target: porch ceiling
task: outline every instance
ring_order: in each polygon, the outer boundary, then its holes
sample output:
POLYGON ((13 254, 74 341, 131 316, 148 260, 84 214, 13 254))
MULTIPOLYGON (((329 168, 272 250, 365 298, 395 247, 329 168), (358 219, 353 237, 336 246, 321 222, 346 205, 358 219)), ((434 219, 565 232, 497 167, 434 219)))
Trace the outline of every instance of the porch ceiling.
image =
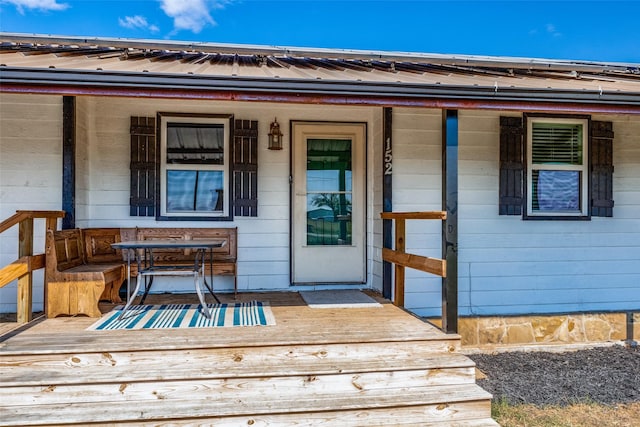
POLYGON ((0 34, 0 78, 3 84, 44 85, 71 85, 88 84, 107 87, 161 87, 186 90, 214 90, 317 94, 349 96, 380 96, 417 98, 491 99, 554 102, 575 102, 640 106, 640 64, 605 63, 514 58, 418 54, 383 52, 282 48, 259 46, 241 46, 134 40, 70 38, 0 34))

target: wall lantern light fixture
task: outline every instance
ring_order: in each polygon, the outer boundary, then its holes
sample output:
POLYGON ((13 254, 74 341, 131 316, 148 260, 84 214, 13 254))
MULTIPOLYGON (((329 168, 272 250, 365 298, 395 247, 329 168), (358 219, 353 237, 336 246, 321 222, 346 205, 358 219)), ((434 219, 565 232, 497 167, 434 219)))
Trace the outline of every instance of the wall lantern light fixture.
POLYGON ((280 130, 280 126, 278 122, 276 117, 270 126, 270 130, 268 135, 269 141, 268 148, 271 150, 282 150, 282 138, 283 134, 280 130))

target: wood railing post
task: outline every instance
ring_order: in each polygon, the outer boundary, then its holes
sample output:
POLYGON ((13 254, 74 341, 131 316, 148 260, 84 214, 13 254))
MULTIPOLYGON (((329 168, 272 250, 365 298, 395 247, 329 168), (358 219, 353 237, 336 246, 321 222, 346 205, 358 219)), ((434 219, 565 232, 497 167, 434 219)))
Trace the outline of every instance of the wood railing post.
MULTIPOLYGON (((46 235, 49 230, 53 231, 57 231, 57 226, 58 218, 47 218, 45 226, 46 227, 45 234, 45 243, 46 241, 46 235)), ((46 316, 48 296, 48 292, 47 274, 45 274, 43 279, 44 283, 43 284, 44 288, 43 293, 43 311, 46 316)), ((46 242, 45 244, 45 254, 46 252, 46 242)))
POLYGON ((46 221, 46 230, 56 231, 57 229, 57 223, 58 219, 56 218, 47 218, 46 221))
POLYGON ((410 268, 437 275, 444 278, 447 277, 447 264, 446 260, 433 258, 414 254, 406 253, 406 220, 429 220, 434 219, 443 221, 447 219, 447 213, 443 211, 434 211, 430 212, 382 212, 380 217, 384 220, 391 220, 395 221, 395 249, 389 248, 383 243, 382 256, 383 261, 394 264, 394 268, 395 274, 393 304, 400 307, 404 307, 405 301, 405 268, 410 268))
MULTIPOLYGON (((18 278, 17 315, 17 323, 21 324, 32 321, 32 293, 33 275, 30 268, 28 268, 28 273, 18 278)), ((26 257, 31 257, 33 254, 33 231, 34 221, 31 216, 20 221, 19 226, 19 258, 26 257)))
MULTIPOLYGON (((18 210, 14 215, 0 222, 0 234, 18 224, 19 229, 18 238, 18 251, 19 255, 17 260, 5 266, 0 266, 0 289, 17 280, 17 294, 16 319, 19 324, 30 322, 33 317, 33 271, 45 268, 46 262, 46 254, 34 255, 33 250, 34 228, 34 219, 45 219, 47 230, 57 230, 57 218, 64 218, 64 211, 34 211, 18 210)), ((46 293, 46 282, 45 284, 45 295, 46 293)))
MULTIPOLYGON (((395 264, 395 276, 394 299, 394 304, 400 307, 404 307, 405 281, 405 267, 399 264, 395 264)), ((405 219, 395 219, 395 251, 398 253, 405 253, 405 219)))

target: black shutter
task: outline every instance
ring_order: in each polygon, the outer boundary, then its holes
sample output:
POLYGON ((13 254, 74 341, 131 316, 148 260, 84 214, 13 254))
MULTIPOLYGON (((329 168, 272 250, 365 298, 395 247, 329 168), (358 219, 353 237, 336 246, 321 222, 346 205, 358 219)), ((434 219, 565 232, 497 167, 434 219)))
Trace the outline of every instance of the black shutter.
POLYGON ((613 197, 613 141, 614 133, 612 127, 612 122, 591 121, 591 138, 590 145, 591 175, 591 215, 601 217, 612 217, 614 204, 613 197))
POLYGON ((130 216, 155 216, 156 172, 156 155, 157 151, 156 132, 156 121, 154 117, 131 117, 131 125, 130 129, 131 141, 131 158, 130 169, 131 173, 130 192, 130 216))
POLYGON ((500 166, 499 189, 499 215, 522 215, 523 203, 524 144, 524 136, 523 119, 520 117, 500 117, 500 166))
POLYGON ((236 120, 233 132, 234 143, 233 152, 233 160, 232 164, 233 170, 233 205, 234 215, 239 216, 246 216, 257 217, 257 169, 258 163, 257 159, 258 147, 258 121, 236 120))

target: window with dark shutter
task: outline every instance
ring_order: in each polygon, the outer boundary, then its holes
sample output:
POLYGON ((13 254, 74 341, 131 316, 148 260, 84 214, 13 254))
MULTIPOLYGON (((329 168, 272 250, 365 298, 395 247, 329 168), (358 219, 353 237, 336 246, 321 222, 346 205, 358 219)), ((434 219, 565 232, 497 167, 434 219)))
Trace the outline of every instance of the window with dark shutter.
POLYGON ((500 117, 500 176, 499 215, 521 215, 526 219, 568 219, 587 220, 592 216, 613 217, 613 140, 614 134, 611 122, 590 121, 590 116, 541 114, 532 113, 519 117, 500 117))
POLYGON ((131 117, 130 128, 131 153, 130 162, 130 171, 131 175, 130 190, 130 216, 155 216, 156 178, 157 150, 156 127, 156 121, 154 117, 131 117))
POLYGON ((224 221, 232 219, 232 177, 231 173, 233 116, 218 114, 190 114, 166 112, 159 112, 158 116, 159 124, 159 183, 160 189, 157 203, 159 220, 193 220, 224 221))
POLYGON ((591 215, 601 217, 612 217, 614 204, 613 197, 613 139, 614 135, 612 122, 591 121, 591 215))
POLYGON ((244 216, 257 217, 257 170, 258 162, 257 158, 258 150, 258 122, 247 120, 235 120, 234 134, 233 161, 233 180, 234 184, 233 203, 234 216, 244 216))
POLYGON ((588 178, 588 118, 576 117, 540 117, 527 115, 527 149, 526 179, 527 185, 527 216, 588 217, 589 205, 588 178))
POLYGON ((522 215, 523 197, 524 146, 524 138, 523 119, 520 117, 500 117, 500 166, 499 187, 500 191, 499 198, 499 215, 522 215))

